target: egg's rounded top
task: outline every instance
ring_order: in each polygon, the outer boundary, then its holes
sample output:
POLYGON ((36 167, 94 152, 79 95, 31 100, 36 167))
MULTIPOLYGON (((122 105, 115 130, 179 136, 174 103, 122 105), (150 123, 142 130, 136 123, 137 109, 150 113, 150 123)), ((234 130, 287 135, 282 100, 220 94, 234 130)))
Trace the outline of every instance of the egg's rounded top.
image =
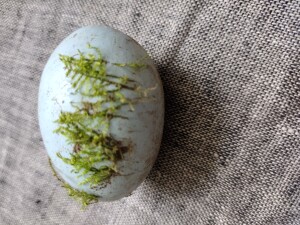
POLYGON ((100 198, 100 200, 115 200, 129 195, 145 178, 150 171, 157 156, 162 136, 164 109, 163 91, 161 81, 153 62, 145 50, 135 40, 121 32, 110 27, 103 25, 99 26, 90 26, 81 28, 71 34, 61 42, 51 55, 44 69, 40 83, 39 96, 39 120, 42 137, 53 168, 62 183, 76 196, 81 195, 87 198, 100 198))

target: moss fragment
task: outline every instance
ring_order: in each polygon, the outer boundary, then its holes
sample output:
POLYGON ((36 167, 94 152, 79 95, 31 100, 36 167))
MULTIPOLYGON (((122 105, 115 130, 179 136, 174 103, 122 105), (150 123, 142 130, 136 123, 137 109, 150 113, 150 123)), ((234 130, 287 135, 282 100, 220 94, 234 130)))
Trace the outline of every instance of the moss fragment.
POLYGON ((60 178, 53 167, 50 157, 49 160, 49 164, 54 176, 58 179, 61 184, 62 187, 66 188, 70 197, 71 197, 82 204, 82 209, 84 209, 90 204, 98 202, 98 196, 86 193, 87 192, 77 190, 72 187, 60 178))
MULTIPOLYGON (((122 146, 110 133, 110 122, 114 118, 128 119, 117 114, 122 107, 127 106, 132 112, 134 109, 133 105, 140 97, 145 95, 145 90, 135 81, 125 76, 119 76, 107 73, 107 67, 108 62, 104 59, 99 49, 88 44, 88 48, 93 49, 95 54, 86 54, 78 50, 78 54, 74 56, 60 55, 60 59, 64 65, 66 72, 66 77, 68 77, 75 93, 84 96, 84 101, 77 103, 73 103, 74 112, 61 112, 58 119, 54 122, 58 123, 58 128, 54 132, 64 136, 69 144, 73 145, 73 150, 68 157, 64 157, 61 153, 57 152, 57 157, 73 167, 73 172, 84 178, 80 185, 89 184, 92 189, 105 181, 109 180, 117 171, 116 162, 122 158, 118 157, 123 154, 122 149, 127 146, 122 146), (136 97, 128 99, 123 92, 125 90, 136 93, 136 97)), ((81 192, 74 189, 65 183, 64 187, 68 189, 70 196, 79 199, 83 199, 83 205, 95 200, 93 196, 81 192)), ((133 63, 112 63, 113 65, 138 69, 145 67, 145 64, 133 63)))

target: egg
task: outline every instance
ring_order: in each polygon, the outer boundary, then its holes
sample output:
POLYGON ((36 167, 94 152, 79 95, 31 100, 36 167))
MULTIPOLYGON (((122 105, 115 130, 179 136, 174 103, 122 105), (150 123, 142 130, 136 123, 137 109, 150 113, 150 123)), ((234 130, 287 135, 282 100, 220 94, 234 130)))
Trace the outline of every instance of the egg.
POLYGON ((39 124, 44 144, 54 173, 64 187, 68 189, 70 195, 82 201, 84 205, 98 201, 110 201, 117 200, 130 195, 143 181, 149 173, 158 155, 163 132, 164 114, 164 100, 162 83, 154 63, 144 49, 134 39, 119 31, 107 26, 89 26, 81 28, 72 33, 63 40, 52 53, 43 71, 40 83, 38 101, 39 124))

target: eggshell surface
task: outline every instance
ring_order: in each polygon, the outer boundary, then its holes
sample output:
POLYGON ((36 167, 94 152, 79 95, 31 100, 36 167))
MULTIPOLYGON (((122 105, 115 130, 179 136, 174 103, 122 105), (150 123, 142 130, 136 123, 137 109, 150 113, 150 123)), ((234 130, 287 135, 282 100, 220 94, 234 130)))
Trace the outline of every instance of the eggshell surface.
MULTIPOLYGON (((45 67, 40 81, 38 110, 39 112, 39 121, 42 137, 49 157, 55 170, 61 178, 75 189, 99 196, 99 200, 108 201, 116 200, 129 195, 139 186, 149 173, 157 157, 159 150, 163 131, 164 113, 164 101, 162 84, 158 73, 153 62, 150 58, 145 50, 135 40, 121 32, 112 28, 104 26, 91 26, 80 28, 71 34, 61 42, 51 55, 45 67), (67 142, 65 137, 53 132, 59 125, 55 122, 61 112, 72 112, 74 109, 72 103, 82 101, 82 96, 74 94, 74 90, 69 80, 66 76, 66 71, 59 57, 60 54, 64 55, 73 56, 77 54, 79 50, 85 53, 89 53, 93 54, 94 50, 87 47, 87 43, 99 49, 104 59, 108 62, 107 67, 107 72, 119 76, 127 75, 131 79, 135 80, 142 87, 148 91, 147 96, 143 99, 134 104, 134 112, 127 107, 121 108, 118 113, 128 119, 118 118, 112 118, 109 130, 110 134, 117 140, 128 146, 128 150, 117 164, 118 173, 113 176, 104 184, 92 189, 89 184, 79 184, 83 181, 84 177, 80 177, 72 171, 73 167, 60 159, 57 155, 57 152, 67 158, 73 150, 73 146, 67 142), (146 65, 145 68, 138 69, 114 66, 113 63, 131 63, 138 62, 146 65)), ((132 97, 132 92, 124 92, 127 97, 132 97)))

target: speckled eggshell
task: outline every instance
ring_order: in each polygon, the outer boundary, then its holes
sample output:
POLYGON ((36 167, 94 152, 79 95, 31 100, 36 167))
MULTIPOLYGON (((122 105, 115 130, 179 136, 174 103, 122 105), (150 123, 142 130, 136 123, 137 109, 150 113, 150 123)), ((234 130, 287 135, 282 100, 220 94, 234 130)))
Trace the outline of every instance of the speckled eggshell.
MULTIPOLYGON (((121 32, 107 26, 88 26, 77 30, 64 39, 53 52, 44 69, 41 79, 39 91, 39 122, 42 135, 45 146, 54 168, 60 177, 74 188, 92 194, 99 196, 99 200, 108 201, 116 200, 129 195, 139 186, 149 173, 157 157, 160 146, 163 131, 164 109, 164 105, 163 90, 160 78, 153 62, 143 48, 135 40, 121 32), (63 136, 53 132, 59 125, 53 121, 58 119, 61 111, 74 111, 71 103, 80 101, 80 96, 72 94, 74 91, 71 86, 70 81, 66 76, 66 71, 63 64, 59 58, 59 54, 67 55, 71 56, 77 54, 78 49, 85 53, 93 53, 92 49, 87 48, 87 43, 100 49, 104 59, 110 62, 122 63, 141 62, 148 67, 137 70, 130 68, 119 67, 109 64, 107 66, 107 72, 118 76, 127 75, 131 79, 137 80, 143 88, 152 88, 147 99, 134 105, 135 110, 132 113, 126 106, 118 112, 129 119, 113 118, 111 122, 110 133, 118 140, 130 146, 130 150, 125 154, 123 159, 117 163, 119 174, 111 177, 109 182, 95 189, 91 189, 89 184, 81 185, 78 184, 85 179, 72 172, 72 166, 65 163, 55 154, 59 153, 67 158, 73 147, 66 140, 63 136)), ((130 92, 125 92, 126 97, 132 97, 130 92)))

